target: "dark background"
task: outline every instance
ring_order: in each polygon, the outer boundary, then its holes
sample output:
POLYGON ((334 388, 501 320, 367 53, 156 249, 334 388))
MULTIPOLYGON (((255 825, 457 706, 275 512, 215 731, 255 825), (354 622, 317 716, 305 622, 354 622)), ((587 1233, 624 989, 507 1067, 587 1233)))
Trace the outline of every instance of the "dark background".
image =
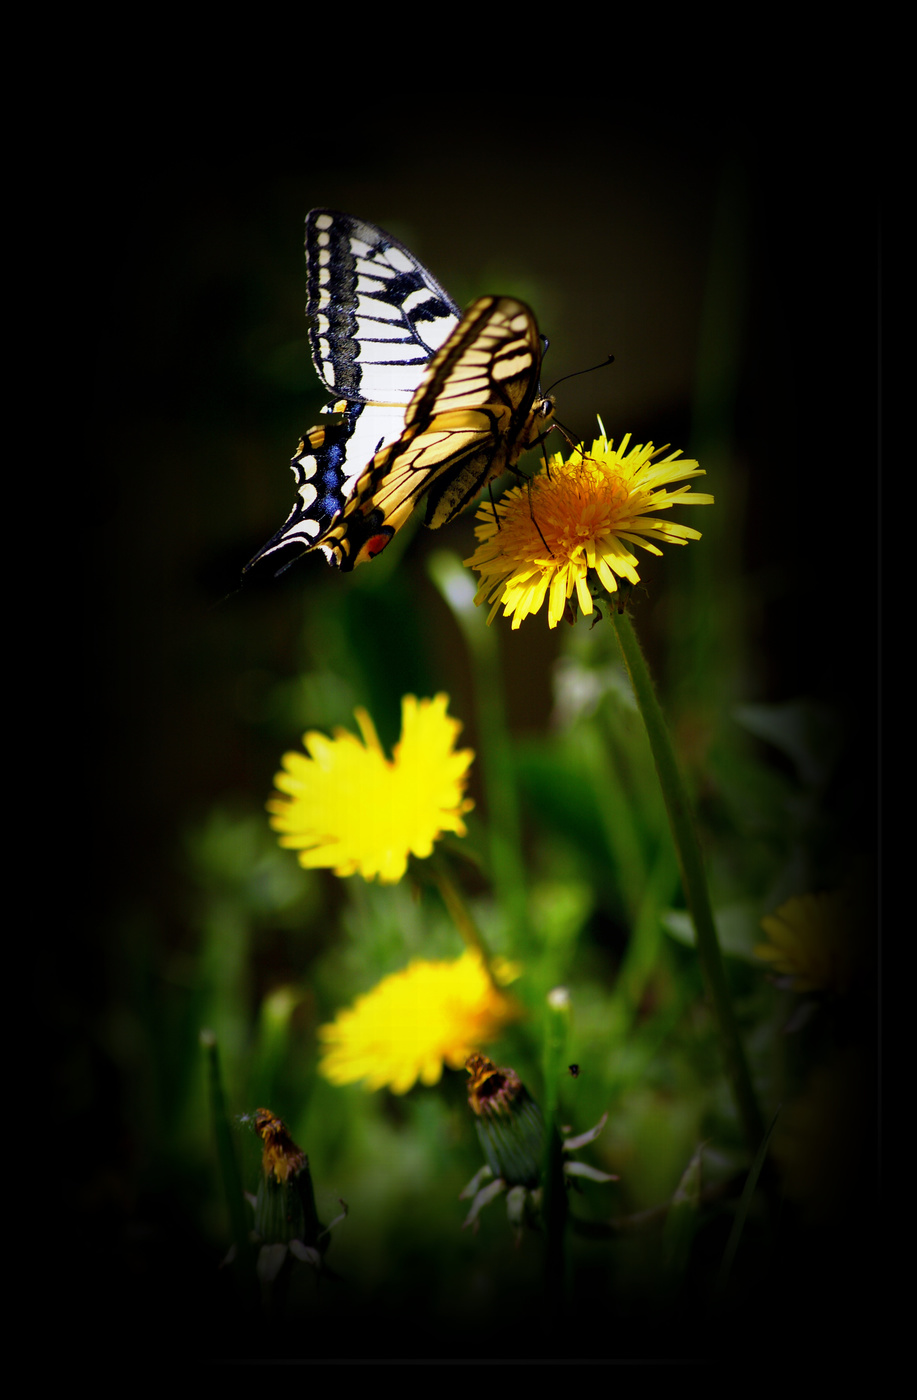
MULTIPOLYGON (((86 1261, 102 1254, 135 1214, 152 1213, 135 1195, 136 1146, 123 1136, 124 1083, 97 1030, 111 1005, 110 952, 130 910, 152 918, 162 939, 180 945, 187 934, 178 834, 217 801, 268 789, 278 755, 257 742, 249 722, 266 676, 292 674, 302 591, 330 571, 316 555, 282 575, 241 579, 241 568, 281 523, 292 501, 288 459, 324 399, 311 370, 304 322, 303 216, 313 205, 343 209, 390 229, 416 253, 461 305, 482 292, 515 292, 531 302, 550 341, 546 382, 615 354, 615 367, 561 386, 557 413, 578 440, 591 435, 598 404, 610 436, 669 442, 705 463, 696 417, 696 364, 713 246, 733 258, 735 351, 718 371, 731 403, 730 447, 747 497, 739 549, 752 608, 744 641, 746 698, 777 701, 807 695, 829 701, 855 729, 858 792, 866 831, 875 830, 878 438, 878 252, 882 176, 873 127, 827 112, 764 113, 752 103, 710 118, 674 104, 643 119, 607 108, 577 118, 545 116, 523 144, 495 141, 492 124, 391 121, 387 141, 358 143, 345 123, 320 141, 229 139, 217 130, 139 138, 129 155, 104 145, 89 156, 85 176, 98 212, 78 240, 91 389, 85 411, 87 520, 79 564, 84 590, 74 658, 82 679, 84 769, 74 879, 81 927, 61 941, 51 1005, 58 1041, 64 1129, 78 1165, 68 1206, 86 1261)), ((539 621, 524 627, 508 680, 512 721, 520 733, 539 729, 551 700, 547 675, 558 642, 539 621)), ((696 488, 719 492, 712 474, 696 488)))

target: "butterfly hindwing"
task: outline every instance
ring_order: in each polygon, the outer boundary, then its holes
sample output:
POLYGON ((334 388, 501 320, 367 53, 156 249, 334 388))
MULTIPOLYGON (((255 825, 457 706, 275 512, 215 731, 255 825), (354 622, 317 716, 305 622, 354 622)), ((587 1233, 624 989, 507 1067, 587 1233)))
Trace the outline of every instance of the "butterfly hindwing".
POLYGON ((330 415, 327 423, 314 427, 300 440, 298 448, 291 461, 297 492, 294 505, 285 523, 249 563, 247 569, 267 555, 289 544, 299 544, 305 552, 318 545, 346 503, 354 482, 348 479, 347 453, 354 437, 362 404, 342 401, 330 404, 322 411, 330 415))
POLYGON ((377 554, 400 528, 421 496, 426 495, 426 523, 435 527, 448 522, 489 481, 510 467, 548 424, 552 410, 549 399, 536 401, 542 346, 531 310, 512 298, 479 297, 464 317, 446 292, 406 248, 383 230, 346 214, 313 209, 305 221, 310 346, 316 372, 333 397, 322 411, 328 419, 304 435, 291 462, 298 495, 286 522, 247 566, 287 545, 323 549, 330 562, 346 571, 377 554))

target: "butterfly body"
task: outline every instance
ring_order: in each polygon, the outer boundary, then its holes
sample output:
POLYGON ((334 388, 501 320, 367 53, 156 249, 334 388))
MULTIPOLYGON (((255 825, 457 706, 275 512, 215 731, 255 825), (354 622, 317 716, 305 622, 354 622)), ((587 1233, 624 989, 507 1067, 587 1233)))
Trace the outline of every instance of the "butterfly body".
POLYGON ((554 401, 538 394, 542 346, 534 316, 525 304, 509 297, 479 297, 463 316, 432 276, 398 241, 374 226, 333 211, 313 210, 307 218, 307 257, 311 348, 318 375, 334 397, 324 409, 329 421, 307 432, 291 464, 297 484, 297 500, 285 524, 251 562, 290 544, 323 549, 330 563, 346 571, 380 553, 423 496, 426 500, 425 522, 435 529, 449 521, 490 481, 515 465, 522 452, 537 442, 550 425, 554 401))

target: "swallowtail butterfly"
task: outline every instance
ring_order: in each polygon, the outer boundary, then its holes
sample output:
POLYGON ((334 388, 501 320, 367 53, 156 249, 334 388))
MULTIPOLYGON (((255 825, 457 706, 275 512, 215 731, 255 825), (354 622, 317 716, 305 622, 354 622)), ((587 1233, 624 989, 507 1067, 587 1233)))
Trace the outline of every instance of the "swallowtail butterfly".
POLYGON ((512 297, 483 296, 463 314, 435 279, 399 241, 376 226, 344 214, 317 208, 306 216, 306 249, 310 346, 317 374, 333 397, 321 412, 329 419, 306 434, 291 462, 298 495, 287 521, 246 567, 289 544, 323 549, 330 563, 347 571, 380 553, 423 496, 426 525, 436 528, 450 521, 489 482, 515 465, 522 452, 537 443, 552 424, 553 400, 539 391, 542 343, 532 311, 512 297))

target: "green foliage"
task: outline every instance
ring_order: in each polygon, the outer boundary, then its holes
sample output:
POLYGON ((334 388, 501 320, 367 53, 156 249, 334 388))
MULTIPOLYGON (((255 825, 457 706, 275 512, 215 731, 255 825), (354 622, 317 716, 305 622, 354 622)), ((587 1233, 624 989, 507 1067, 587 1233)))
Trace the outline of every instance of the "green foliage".
MULTIPOLYGON (((792 1274, 797 1237, 847 1224, 846 1171, 869 1132, 870 944, 865 979, 850 998, 799 997, 754 957, 763 918, 790 896, 840 887, 852 871, 868 887, 869 831, 857 846, 843 727, 833 709, 804 697, 766 705, 749 660, 753 591, 732 545, 746 526, 727 429, 707 402, 699 407, 711 489, 736 512, 706 538, 633 593, 636 630, 645 638, 699 831, 725 980, 765 1123, 772 1121, 767 1158, 750 1153, 732 1097, 652 753, 609 618, 548 634, 543 614, 512 633, 448 592, 471 540, 429 563, 430 543, 407 526, 380 559, 344 578, 312 556, 267 589, 234 599, 221 616, 238 753, 226 751, 234 779, 186 818, 173 921, 159 925, 138 897, 117 927, 112 1006, 99 1036, 125 1087, 125 1113, 144 1201, 167 1197, 206 1261, 176 1251, 169 1270, 192 1269, 216 1352, 253 1355, 716 1355, 737 1317, 786 1315, 769 1291, 792 1274), (526 1229, 518 1246, 500 1195, 465 1232, 462 1190, 483 1164, 462 1070, 401 1096, 331 1085, 318 1073, 318 1028, 413 958, 456 958, 464 945, 436 887, 420 867, 393 888, 305 869, 275 841, 263 807, 282 756, 310 729, 352 728, 355 705, 368 709, 387 752, 398 735, 401 695, 442 692, 475 754, 468 836, 438 846, 487 949, 522 965, 513 991, 527 1014, 483 1050, 499 1065, 510 1065, 559 1126, 581 1134, 608 1113, 607 1126, 579 1155, 617 1183, 578 1178, 566 1189, 565 1256, 552 1240, 552 1286, 545 1291, 543 1241, 526 1229), (252 1321, 249 1298, 223 1303, 216 1268, 234 1239, 244 1255, 238 1198, 228 1205, 223 1186, 237 1168, 247 1192, 258 1191, 261 1149, 248 1118, 261 1106, 280 1116, 308 1156, 318 1219, 331 1222, 348 1205, 327 1246, 327 1272, 286 1302, 290 1331, 265 1336, 252 1321), (571 1005, 561 1065, 544 1053, 545 995, 565 986, 571 1005), (546 1291, 559 1311, 544 1318, 546 1291), (213 1089, 218 1050, 222 1090, 213 1089)), ((303 344, 288 340, 252 361, 283 392, 297 380, 303 344)))
MULTIPOLYGON (((571 1250, 571 1287, 605 1269, 601 1292, 611 1307, 671 1307, 692 1279, 691 1262, 709 1213, 709 1162, 715 1159, 714 1184, 741 1183, 743 1153, 693 950, 693 925, 681 907, 674 854, 648 748, 620 669, 608 656, 608 635, 575 636, 557 669, 556 722, 538 742, 507 736, 523 819, 520 868, 531 873, 524 894, 530 924, 518 993, 531 1015, 487 1053, 514 1066, 536 1094, 541 1089, 540 1009, 551 986, 567 986, 572 1010, 566 1056, 581 1072, 559 1080, 561 1119, 578 1132, 609 1112, 609 1124, 585 1155, 596 1167, 621 1177, 615 1187, 580 1180, 570 1203, 575 1232, 608 1230, 604 1266, 571 1250), (614 1223, 652 1212, 640 1249, 614 1223), (699 1153, 703 1141, 716 1144, 719 1156, 699 1153)), ((459 1191, 481 1164, 462 1075, 448 1069, 436 1089, 417 1087, 404 1098, 327 1085, 316 1073, 316 1028, 413 957, 457 957, 462 943, 432 885, 383 887, 304 870, 277 845, 256 803, 248 811, 215 809, 186 841, 197 938, 174 982, 184 1030, 151 1014, 142 1028, 180 1133, 182 1171, 205 1184, 212 1143, 195 1031, 206 1025, 222 1054, 231 1117, 250 1192, 257 1184, 257 1161, 243 1117, 263 1105, 282 1116, 309 1155, 321 1218, 331 1218, 345 1199, 350 1215, 334 1231, 330 1261, 359 1312, 387 1294, 393 1278, 415 1307, 422 1300, 406 1279, 419 1268, 432 1280, 423 1308, 437 1315, 454 1289, 467 1288, 478 1264, 513 1278, 511 1237, 493 1226, 504 1206, 491 1205, 478 1235, 462 1235, 459 1191)), ((761 705, 740 712, 744 728, 793 754, 794 776, 772 771, 767 750, 750 748, 725 710, 708 739, 702 802, 717 929, 763 1102, 773 1110, 786 1071, 778 1021, 785 998, 769 984, 753 953, 769 892, 786 887, 806 842, 812 784, 825 782, 824 753, 807 757, 804 727, 785 706, 773 716, 761 705)), ((298 728, 344 720, 360 672, 375 671, 378 713, 392 713, 397 698, 365 637, 389 625, 369 610, 354 629, 352 593, 326 609, 321 636, 341 631, 318 669, 278 684, 271 725, 298 728), (330 667, 346 638, 359 664, 330 667)), ((508 931, 488 883, 486 806, 474 818, 479 860, 455 866, 490 951, 509 951, 508 931)), ((200 1225, 220 1248, 230 1239, 215 1176, 199 1203, 200 1225)), ((745 1201, 743 1247, 755 1248, 756 1227, 745 1201)))

